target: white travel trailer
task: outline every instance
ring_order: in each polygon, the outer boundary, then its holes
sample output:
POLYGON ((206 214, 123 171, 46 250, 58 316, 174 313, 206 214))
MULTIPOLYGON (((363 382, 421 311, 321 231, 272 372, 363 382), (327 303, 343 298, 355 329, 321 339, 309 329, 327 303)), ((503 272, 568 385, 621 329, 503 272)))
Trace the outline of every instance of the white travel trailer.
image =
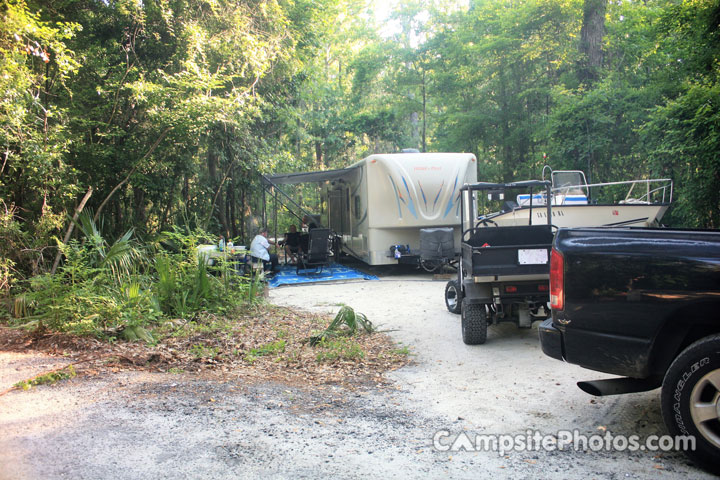
POLYGON ((416 258, 420 251, 420 228, 452 227, 455 231, 456 251, 459 251, 460 189, 464 184, 477 182, 477 163, 474 155, 465 153, 402 153, 372 155, 345 169, 317 172, 268 176, 268 182, 275 185, 314 182, 321 183, 326 209, 320 222, 331 229, 340 240, 341 248, 347 253, 371 265, 394 264, 416 258), (393 252, 393 246, 400 246, 400 259, 393 252))

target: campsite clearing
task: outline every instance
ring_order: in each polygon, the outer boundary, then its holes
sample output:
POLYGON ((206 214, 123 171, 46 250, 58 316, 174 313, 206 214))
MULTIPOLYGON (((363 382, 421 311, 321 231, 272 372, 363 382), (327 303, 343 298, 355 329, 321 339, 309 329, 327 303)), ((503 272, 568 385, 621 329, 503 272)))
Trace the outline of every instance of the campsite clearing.
MULTIPOLYGON (((268 379, 230 375, 220 378, 203 373, 177 374, 125 371, 92 377, 79 377, 56 384, 0 395, 0 420, 4 434, 0 442, 1 478, 310 478, 478 478, 491 475, 501 478, 652 478, 712 478, 689 464, 681 453, 608 450, 518 450, 499 453, 495 451, 443 451, 433 447, 433 438, 439 439, 441 448, 457 435, 551 435, 575 430, 582 435, 638 435, 641 440, 664 433, 657 392, 595 399, 581 392, 573 383, 593 373, 546 358, 540 351, 536 328, 524 331, 509 323, 490 328, 486 346, 465 346, 459 336, 459 317, 448 312, 443 302, 444 281, 425 275, 391 275, 379 280, 277 288, 270 291, 269 301, 297 310, 334 313, 345 303, 363 313, 411 352, 412 363, 386 375, 388 382, 345 387, 334 384, 289 384, 268 379)), ((63 360, 34 354, 0 353, 0 382, 5 386, 63 360)))

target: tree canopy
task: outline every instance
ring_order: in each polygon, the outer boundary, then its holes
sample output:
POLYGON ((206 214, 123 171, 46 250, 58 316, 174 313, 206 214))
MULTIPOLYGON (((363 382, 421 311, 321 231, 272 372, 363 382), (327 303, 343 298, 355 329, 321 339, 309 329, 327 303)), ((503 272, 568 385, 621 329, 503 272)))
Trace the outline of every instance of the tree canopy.
POLYGON ((249 237, 248 227, 261 210, 257 174, 343 167, 369 154, 417 148, 423 151, 467 151, 478 156, 479 179, 496 180, 537 178, 543 166, 581 168, 596 181, 661 176, 675 179, 676 205, 666 220, 675 226, 720 227, 720 5, 714 0, 468 0, 397 0, 390 18, 377 19, 375 0, 4 0, 0 6, 0 126, 0 205, 2 209, 0 275, 12 265, 21 275, 49 268, 51 253, 82 197, 108 234, 119 236, 131 228, 150 236, 180 223, 235 237, 249 237))

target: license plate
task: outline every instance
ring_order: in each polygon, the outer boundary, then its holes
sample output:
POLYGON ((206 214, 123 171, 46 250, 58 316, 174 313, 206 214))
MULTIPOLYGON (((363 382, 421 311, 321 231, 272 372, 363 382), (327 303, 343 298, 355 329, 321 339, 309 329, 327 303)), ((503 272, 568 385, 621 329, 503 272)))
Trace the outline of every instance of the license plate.
POLYGON ((520 265, 527 265, 548 264, 548 254, 546 249, 519 249, 518 252, 518 261, 520 265))

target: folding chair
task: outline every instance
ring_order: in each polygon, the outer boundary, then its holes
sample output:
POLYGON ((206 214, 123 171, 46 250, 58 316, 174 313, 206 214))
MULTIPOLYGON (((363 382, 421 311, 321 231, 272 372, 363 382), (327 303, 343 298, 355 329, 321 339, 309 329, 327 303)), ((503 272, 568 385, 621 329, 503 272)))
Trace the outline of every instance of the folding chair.
POLYGON ((317 228, 309 231, 308 236, 308 247, 307 252, 304 251, 298 258, 296 273, 301 275, 301 270, 314 269, 314 273, 322 273, 322 268, 330 264, 330 247, 331 243, 330 238, 330 230, 325 228, 317 228))

